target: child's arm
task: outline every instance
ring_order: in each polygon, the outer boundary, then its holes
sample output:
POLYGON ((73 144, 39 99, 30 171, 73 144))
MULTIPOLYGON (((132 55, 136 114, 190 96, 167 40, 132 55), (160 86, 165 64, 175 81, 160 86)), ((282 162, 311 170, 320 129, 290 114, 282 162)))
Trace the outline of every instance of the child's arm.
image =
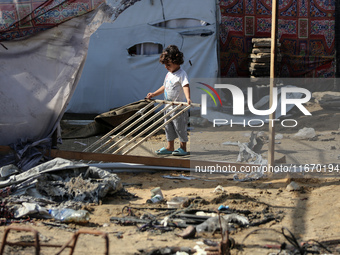
POLYGON ((188 84, 183 87, 183 88, 185 96, 187 100, 187 103, 190 104, 191 104, 190 93, 190 89, 189 84, 188 84))
POLYGON ((151 97, 155 97, 163 93, 164 93, 164 88, 165 90, 164 86, 161 86, 159 89, 152 93, 148 93, 146 97, 148 99, 153 98, 151 97))

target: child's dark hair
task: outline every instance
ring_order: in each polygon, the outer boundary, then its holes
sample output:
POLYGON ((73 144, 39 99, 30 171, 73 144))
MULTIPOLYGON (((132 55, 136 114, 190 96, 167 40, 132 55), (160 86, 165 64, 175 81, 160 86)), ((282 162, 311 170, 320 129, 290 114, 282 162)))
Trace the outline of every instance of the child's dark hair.
POLYGON ((162 53, 160 56, 159 62, 163 64, 167 64, 167 63, 171 62, 175 64, 180 65, 184 63, 183 57, 183 53, 180 51, 176 45, 169 45, 162 53))

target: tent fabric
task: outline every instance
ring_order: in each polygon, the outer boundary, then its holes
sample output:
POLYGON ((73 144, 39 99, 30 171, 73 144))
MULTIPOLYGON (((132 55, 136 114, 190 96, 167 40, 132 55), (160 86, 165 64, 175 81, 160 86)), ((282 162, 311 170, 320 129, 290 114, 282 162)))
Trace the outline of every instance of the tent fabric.
POLYGON ((0 41, 4 41, 25 38, 51 28, 75 17, 77 17, 87 13, 95 9, 100 5, 106 1, 104 0, 98 0, 94 1, 90 0, 49 0, 45 1, 39 0, 28 0, 24 1, 4 1, 0 2, 1 17, 0 20, 0 41))
POLYGON ((73 93, 78 80, 86 57, 88 42, 90 35, 103 20, 109 16, 108 9, 104 7, 95 11, 72 19, 53 28, 40 33, 25 40, 15 40, 4 42, 6 49, 0 47, 0 107, 1 111, 0 118, 0 145, 8 145, 16 142, 20 139, 35 141, 48 137, 59 122, 73 93))
MULTIPOLYGON (((303 0, 291 0, 287 1, 279 1, 278 24, 278 35, 281 45, 280 50, 282 57, 279 74, 280 77, 324 77, 326 78, 335 76, 335 44, 335 1, 323 0, 315 0, 311 1, 303 0)), ((270 38, 271 34, 271 1, 263 0, 220 0, 221 15, 220 38, 220 49, 221 76, 226 77, 249 77, 249 57, 252 47, 251 38, 270 38)))
MULTIPOLYGON (((33 29, 34 33, 23 33, 31 36, 27 37, 13 36, 23 40, 14 40, 2 41, 0 48, 0 145, 8 145, 24 141, 31 143, 50 138, 60 121, 73 94, 81 75, 86 58, 90 36, 104 21, 116 19, 119 14, 139 0, 128 0, 112 1, 111 5, 101 4, 98 8, 94 9, 101 1, 92 1, 90 6, 86 4, 88 0, 80 1, 68 0, 70 1, 41 1, 38 6, 36 1, 25 1, 27 5, 31 4, 31 12, 34 8, 47 7, 40 10, 44 13, 38 17, 42 18, 51 17, 51 19, 41 20, 41 24, 45 26, 44 31, 33 29), (81 15, 83 6, 87 6, 85 14, 81 15), (69 18, 66 22, 64 16, 69 18), (52 16, 56 19, 52 22, 52 16), (50 29, 49 25, 54 25, 50 29)), ((18 24, 36 16, 36 11, 27 16, 15 16, 15 12, 11 13, 2 5, 0 11, 0 21, 7 26, 7 30, 2 27, 1 35, 10 38, 11 33, 18 33, 23 31, 18 24), (13 22, 2 22, 9 14, 13 15, 13 22)), ((14 1, 18 6, 24 1, 14 1)))
MULTIPOLYGON (((158 44, 163 48, 171 44, 176 44, 184 54, 184 63, 182 67, 188 73, 189 78, 198 77, 212 78, 217 76, 218 69, 216 25, 216 15, 218 7, 215 0, 160 0, 148 1, 144 0, 136 3, 121 14, 114 22, 102 24, 99 28, 91 37, 88 55, 81 78, 67 110, 68 113, 93 113, 98 114, 109 111, 109 109, 123 106, 136 101, 142 100, 148 93, 157 90, 162 84, 167 71, 159 61, 160 53, 158 49, 158 44), (146 47, 143 55, 139 55, 138 48, 140 43, 146 47), (129 54, 128 49, 135 46, 136 52, 129 54), (155 44, 154 48, 150 49, 150 44, 155 44), (156 54, 147 54, 154 53, 157 48, 156 54)), ((156 99, 164 99, 162 95, 156 99)), ((193 88, 197 85, 190 84, 193 88)))

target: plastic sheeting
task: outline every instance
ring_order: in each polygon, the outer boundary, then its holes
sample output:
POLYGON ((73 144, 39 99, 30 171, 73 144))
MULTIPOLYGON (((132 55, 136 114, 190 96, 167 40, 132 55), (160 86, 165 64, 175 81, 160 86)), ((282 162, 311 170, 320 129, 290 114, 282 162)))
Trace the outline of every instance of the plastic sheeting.
POLYGON ((8 50, 0 47, 0 82, 1 86, 0 93, 0 145, 6 145, 17 142, 19 138, 23 138, 34 141, 47 137, 54 129, 61 117, 73 93, 83 66, 86 56, 89 38, 93 31, 102 23, 103 19, 109 16, 102 8, 97 11, 75 18, 25 40, 3 42, 8 50))
MULTIPOLYGON (((145 0, 137 3, 122 13, 114 23, 105 23, 92 35, 85 67, 77 88, 67 110, 70 113, 100 113, 108 111, 113 108, 118 107, 143 99, 147 94, 159 88, 162 84, 167 71, 159 61, 159 53, 147 55, 154 52, 149 49, 145 51, 145 55, 129 55, 128 49, 136 45, 141 44, 150 47, 149 43, 161 44, 164 48, 170 44, 176 44, 184 54, 185 62, 182 66, 191 78, 212 78, 218 75, 218 66, 216 28, 216 16, 219 12, 215 0, 157 0, 151 1, 145 0)), ((163 99, 161 94, 158 99, 163 99)))
POLYGON ((38 1, 31 0, 24 3, 20 1, 10 1, 0 4, 0 41, 3 40, 0 47, 0 145, 9 145, 13 143, 23 142, 32 143, 50 137, 58 124, 77 85, 86 59, 90 35, 105 21, 113 21, 126 9, 139 0, 111 0, 109 5, 103 4, 96 8, 101 1, 90 1, 86 0, 68 1, 59 0, 51 1, 38 1), (6 18, 11 15, 16 18, 12 20, 6 18), (29 9, 22 9, 26 3, 29 9), (10 41, 3 41, 4 36, 10 41))
POLYGON ((67 204, 74 208, 77 204, 94 203, 98 203, 109 194, 113 194, 122 190, 122 184, 120 178, 115 174, 105 170, 79 162, 74 162, 60 158, 56 158, 52 160, 35 167, 27 171, 18 174, 16 173, 0 180, 0 188, 6 187, 11 196, 6 198, 12 204, 22 204, 15 213, 15 217, 20 217, 27 214, 33 214, 38 213, 46 215, 46 210, 40 206, 46 206, 57 203, 63 207, 67 204))

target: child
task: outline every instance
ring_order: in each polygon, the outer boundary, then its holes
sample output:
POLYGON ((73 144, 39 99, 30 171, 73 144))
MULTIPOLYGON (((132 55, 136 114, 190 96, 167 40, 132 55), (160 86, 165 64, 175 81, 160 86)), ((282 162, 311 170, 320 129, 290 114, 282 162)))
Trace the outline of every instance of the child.
MULTIPOLYGON (((189 81, 187 74, 180 66, 183 62, 183 53, 179 51, 178 47, 174 45, 169 45, 162 53, 159 60, 165 67, 168 71, 163 84, 159 89, 152 93, 147 93, 147 98, 149 99, 164 93, 165 100, 181 102, 186 102, 191 105, 189 81)), ((180 156, 188 155, 186 146, 188 139, 187 132, 188 112, 184 112, 165 126, 165 130, 168 143, 166 148, 161 148, 155 152, 159 155, 170 154, 180 156), (177 136, 180 141, 180 148, 174 150, 174 141, 177 136)), ((177 113, 174 112, 164 120, 166 121, 177 113)), ((169 111, 176 106, 171 106, 166 110, 169 111)))

